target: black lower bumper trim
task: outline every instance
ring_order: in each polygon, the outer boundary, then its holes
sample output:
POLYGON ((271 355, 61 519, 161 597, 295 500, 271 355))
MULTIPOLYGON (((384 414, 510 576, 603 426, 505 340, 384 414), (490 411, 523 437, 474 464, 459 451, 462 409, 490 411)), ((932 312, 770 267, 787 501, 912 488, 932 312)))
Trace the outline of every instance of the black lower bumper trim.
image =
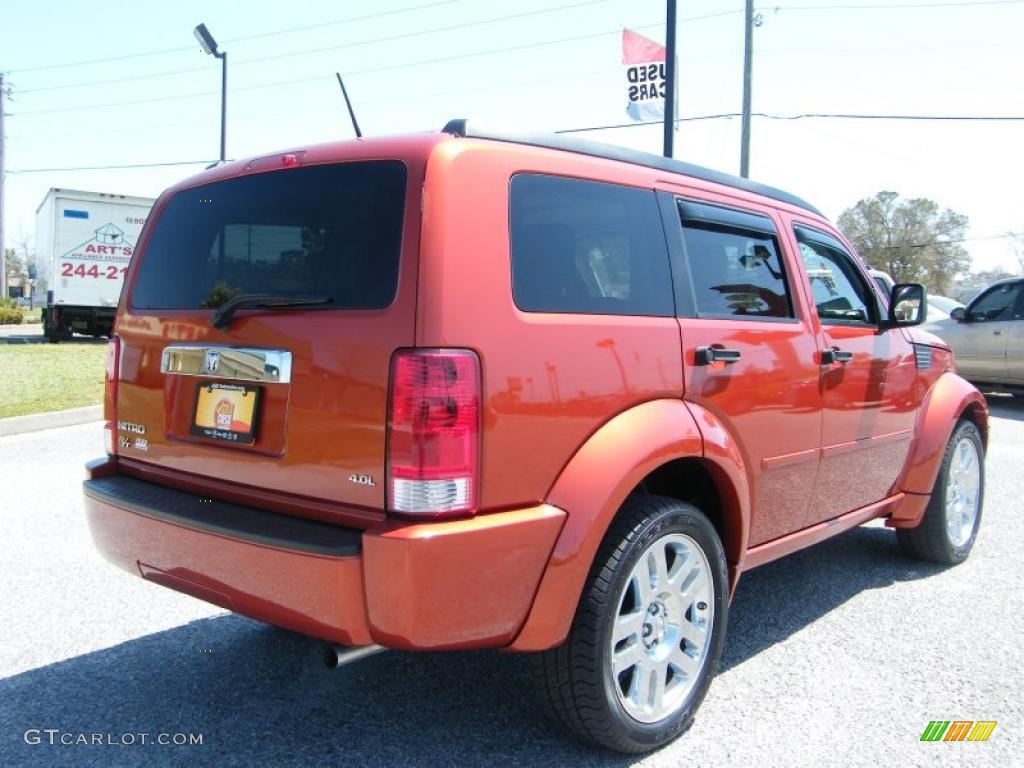
POLYGON ((358 556, 361 551, 361 531, 212 499, 119 474, 85 481, 83 486, 86 496, 151 518, 276 548, 333 556, 358 556))

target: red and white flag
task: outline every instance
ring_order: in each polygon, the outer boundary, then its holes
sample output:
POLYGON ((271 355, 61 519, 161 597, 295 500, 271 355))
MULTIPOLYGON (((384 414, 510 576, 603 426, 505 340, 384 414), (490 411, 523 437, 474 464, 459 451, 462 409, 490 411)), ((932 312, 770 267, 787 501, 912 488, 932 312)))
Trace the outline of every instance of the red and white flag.
POLYGON ((622 63, 625 69, 628 102, 627 113, 633 120, 639 121, 663 118, 667 83, 666 73, 666 50, 664 46, 628 29, 623 29, 622 40, 622 63))

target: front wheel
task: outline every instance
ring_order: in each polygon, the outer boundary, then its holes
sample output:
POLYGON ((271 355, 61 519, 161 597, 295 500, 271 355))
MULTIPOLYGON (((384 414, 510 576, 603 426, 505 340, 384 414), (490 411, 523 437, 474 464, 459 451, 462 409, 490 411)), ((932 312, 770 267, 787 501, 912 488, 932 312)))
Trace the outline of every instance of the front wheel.
POLYGON ((728 611, 726 561, 722 545, 710 521, 695 507, 671 498, 639 495, 626 502, 602 543, 589 576, 568 639, 562 646, 533 657, 534 677, 541 697, 554 719, 585 740, 624 753, 638 753, 661 747, 688 729, 710 685, 724 642, 728 611))
POLYGON ((973 546, 980 523, 984 488, 984 448, 979 430, 972 422, 964 420, 958 423, 944 453, 933 491, 921 523, 914 529, 897 529, 898 541, 906 553, 915 558, 938 563, 954 565, 965 561, 973 546))

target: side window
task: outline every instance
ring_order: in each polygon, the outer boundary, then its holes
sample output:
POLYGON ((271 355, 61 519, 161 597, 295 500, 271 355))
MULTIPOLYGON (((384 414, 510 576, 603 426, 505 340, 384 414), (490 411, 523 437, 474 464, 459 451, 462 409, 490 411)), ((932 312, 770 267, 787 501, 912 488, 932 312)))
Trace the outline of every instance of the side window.
POLYGON ((826 324, 868 324, 876 322, 876 303, 873 298, 873 289, 867 284, 849 255, 839 246, 838 242, 832 243, 826 235, 811 234, 797 227, 796 232, 800 251, 810 284, 812 295, 821 321, 826 324))
POLYGON ((596 182, 533 174, 516 174, 510 185, 510 242, 514 301, 522 311, 655 316, 674 316, 674 304, 667 249, 655 192, 596 182))
POLYGON ((692 277, 697 316, 761 318, 790 318, 794 316, 784 271, 775 237, 766 233, 747 231, 710 221, 688 221, 683 219, 683 233, 687 259, 692 277))
POLYGON ((972 304, 968 313, 968 321, 979 322, 1015 319, 1015 307, 1021 288, 1021 283, 997 286, 981 296, 972 304))

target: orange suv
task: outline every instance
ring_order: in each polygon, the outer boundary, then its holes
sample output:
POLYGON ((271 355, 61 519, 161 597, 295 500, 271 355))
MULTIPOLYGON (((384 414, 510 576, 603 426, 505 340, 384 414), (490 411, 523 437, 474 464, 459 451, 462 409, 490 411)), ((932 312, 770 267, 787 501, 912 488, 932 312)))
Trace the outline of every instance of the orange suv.
POLYGON ((493 648, 532 653, 540 695, 555 718, 581 738, 627 753, 654 749, 686 730, 705 695, 723 647, 730 598, 742 572, 873 519, 884 519, 911 555, 952 565, 968 557, 981 516, 987 416, 984 398, 956 373, 948 345, 918 329, 927 305, 922 286, 904 283, 884 297, 849 244, 813 206, 783 191, 677 161, 565 138, 495 134, 455 120, 440 133, 316 146, 222 165, 168 189, 154 206, 126 279, 106 368, 106 457, 90 464, 84 490, 93 539, 106 558, 134 574, 250 617, 323 639, 342 662, 380 647, 414 650, 493 648))

